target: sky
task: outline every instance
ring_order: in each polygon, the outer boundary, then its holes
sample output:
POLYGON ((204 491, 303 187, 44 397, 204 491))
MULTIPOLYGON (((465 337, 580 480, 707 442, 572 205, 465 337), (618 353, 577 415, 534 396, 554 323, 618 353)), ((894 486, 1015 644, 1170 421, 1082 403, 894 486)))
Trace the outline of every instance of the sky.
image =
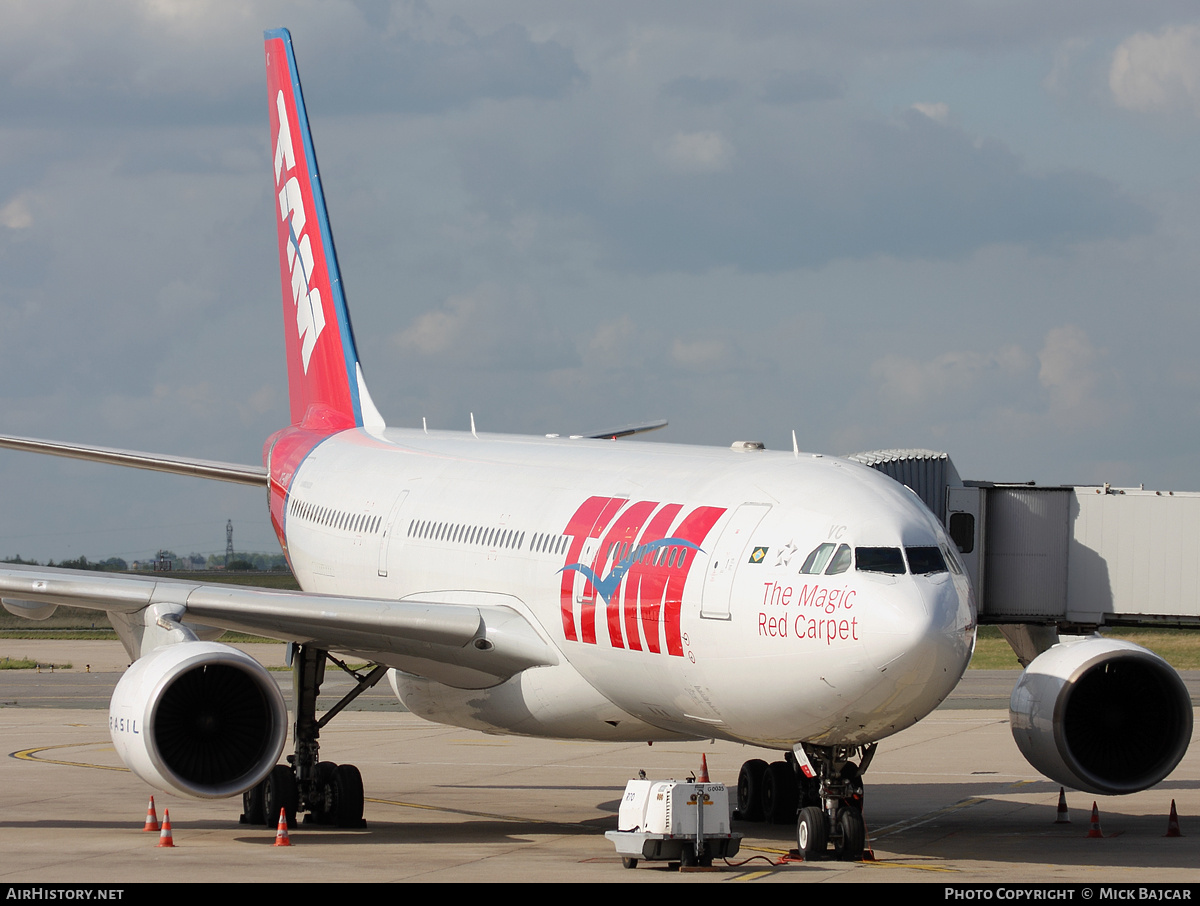
MULTIPOLYGON (((597 4, 509 0, 261 2, 0 0, 0 432, 257 464, 265 437, 288 421, 262 30, 291 28, 363 370, 376 404, 390 425, 466 429, 472 412, 481 431, 564 434, 665 417, 671 425, 648 440, 724 446, 743 439, 834 454, 905 446, 947 451, 965 479, 1200 489, 1200 311, 1200 172, 1193 153, 1200 130, 1200 17, 1193 2, 920 0, 898 3, 613 1, 597 4)), ((224 551, 227 519, 239 550, 276 551, 263 492, 245 487, 0 450, 0 556, 54 559, 224 551)))

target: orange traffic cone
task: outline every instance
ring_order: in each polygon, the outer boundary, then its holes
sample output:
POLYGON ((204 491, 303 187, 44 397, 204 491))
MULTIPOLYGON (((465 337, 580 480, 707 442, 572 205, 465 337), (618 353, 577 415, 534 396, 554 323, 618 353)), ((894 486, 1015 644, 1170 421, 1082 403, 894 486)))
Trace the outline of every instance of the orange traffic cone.
POLYGON ((281 808, 280 813, 274 846, 291 846, 290 839, 288 834, 286 810, 281 808))
POLYGON ((164 809, 164 817, 161 828, 160 838, 156 847, 174 848, 172 832, 169 817, 169 809, 164 809))
POLYGON ((1071 824, 1065 797, 1065 792, 1064 788, 1060 786, 1060 794, 1057 807, 1057 812, 1055 824, 1071 824))
POLYGON ((1176 804, 1174 799, 1172 799, 1169 816, 1167 833, 1163 836, 1168 837, 1182 837, 1183 835, 1180 828, 1179 821, 1176 809, 1176 804))
POLYGON ((156 832, 160 831, 161 827, 156 815, 154 799, 153 796, 150 796, 145 824, 142 831, 149 831, 156 832))
POLYGON ((1090 823, 1090 827, 1087 838, 1103 838, 1103 834, 1101 830, 1097 805, 1094 800, 1090 823))
POLYGON ((706 755, 702 752, 702 762, 699 774, 697 780, 700 783, 710 783, 708 768, 706 759, 706 755))

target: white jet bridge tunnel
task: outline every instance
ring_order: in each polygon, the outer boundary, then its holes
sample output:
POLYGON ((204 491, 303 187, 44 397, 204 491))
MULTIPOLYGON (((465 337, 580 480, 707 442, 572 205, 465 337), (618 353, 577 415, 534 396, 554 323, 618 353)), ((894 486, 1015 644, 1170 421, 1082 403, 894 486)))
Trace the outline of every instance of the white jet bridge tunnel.
POLYGON ((887 450, 850 456, 908 485, 940 516, 964 561, 977 594, 980 624, 1046 626, 1065 633, 1088 633, 1101 627, 1140 626, 1200 628, 1200 493, 1091 486, 1042 487, 1037 485, 961 480, 947 454, 923 450, 887 450))

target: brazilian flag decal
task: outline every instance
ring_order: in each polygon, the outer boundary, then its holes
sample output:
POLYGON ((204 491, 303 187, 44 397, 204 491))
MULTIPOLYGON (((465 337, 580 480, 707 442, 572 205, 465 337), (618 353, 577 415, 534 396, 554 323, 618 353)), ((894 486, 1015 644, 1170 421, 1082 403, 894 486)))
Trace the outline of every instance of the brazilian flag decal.
POLYGON ((755 547, 750 557, 749 562, 755 564, 763 562, 766 556, 768 549, 767 547, 755 547))

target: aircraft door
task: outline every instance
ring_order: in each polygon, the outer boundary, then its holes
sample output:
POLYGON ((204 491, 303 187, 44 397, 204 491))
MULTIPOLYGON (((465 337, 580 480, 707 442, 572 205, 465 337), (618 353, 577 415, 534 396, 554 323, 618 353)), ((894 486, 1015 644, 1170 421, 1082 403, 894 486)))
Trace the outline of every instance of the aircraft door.
POLYGON ((379 577, 388 577, 388 555, 395 525, 398 516, 407 498, 409 492, 405 489, 398 496, 389 513, 381 536, 378 557, 377 573, 379 577))
POLYGON ((725 527, 713 550, 703 587, 700 617, 726 620, 730 619, 730 598, 737 569, 750 556, 747 552, 754 531, 770 509, 770 504, 760 503, 743 503, 735 512, 725 527))

